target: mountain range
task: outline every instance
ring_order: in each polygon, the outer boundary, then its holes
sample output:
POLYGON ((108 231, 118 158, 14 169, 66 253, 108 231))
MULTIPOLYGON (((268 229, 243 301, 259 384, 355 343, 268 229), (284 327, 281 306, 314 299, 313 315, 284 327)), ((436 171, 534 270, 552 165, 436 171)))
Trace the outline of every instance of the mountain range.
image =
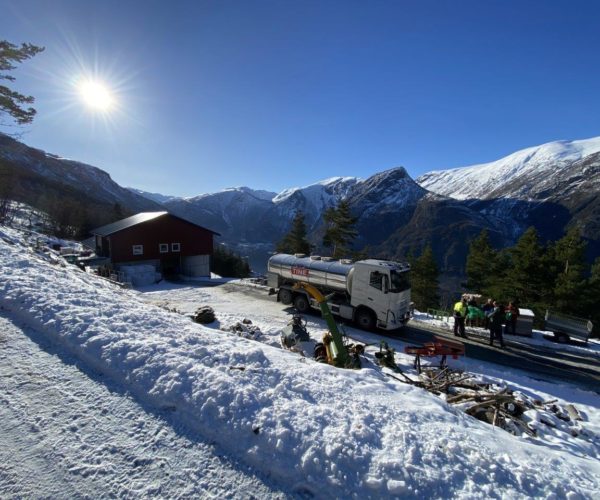
POLYGON ((165 208, 176 214, 221 233, 223 242, 249 258, 255 269, 264 270, 268 254, 289 229, 295 213, 300 210, 304 213, 310 239, 318 252, 323 232, 322 215, 325 209, 346 198, 357 219, 358 238, 355 243, 356 250, 367 249, 369 255, 401 259, 409 252, 418 252, 430 243, 445 276, 463 276, 469 241, 484 229, 488 230, 493 244, 499 247, 513 244, 527 227, 535 225, 543 239, 558 239, 569 226, 577 225, 590 244, 591 257, 600 254, 600 138, 574 141, 558 141, 523 150, 491 163, 426 173, 414 181, 402 166, 381 172, 366 179, 351 177, 334 177, 303 187, 290 188, 278 193, 244 187, 231 188, 190 198, 181 198, 123 188, 112 181, 107 173, 95 167, 64 159, 27 146, 9 137, 0 135, 0 165, 28 179, 21 198, 28 202, 48 186, 57 191, 62 186, 71 195, 78 193, 98 206, 120 206, 128 213, 165 208))
POLYGON ((44 211, 51 205, 59 204, 66 209, 89 212, 91 224, 103 225, 115 217, 144 211, 163 210, 161 205, 115 183, 108 173, 96 167, 61 157, 26 145, 7 135, 0 133, 0 197, 7 194, 14 199, 25 202, 44 211))

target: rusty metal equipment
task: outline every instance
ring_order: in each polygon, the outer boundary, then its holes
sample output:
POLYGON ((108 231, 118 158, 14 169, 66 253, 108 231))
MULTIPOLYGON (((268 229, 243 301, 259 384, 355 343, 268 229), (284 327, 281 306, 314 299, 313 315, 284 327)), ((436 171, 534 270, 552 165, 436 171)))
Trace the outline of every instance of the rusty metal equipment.
POLYGON ((321 294, 319 290, 314 286, 304 282, 299 282, 294 285, 294 289, 303 289, 316 300, 321 310, 322 317, 326 321, 329 331, 323 336, 322 343, 315 345, 315 359, 320 360, 326 359, 327 363, 331 364, 337 367, 359 369, 361 366, 359 357, 363 352, 362 346, 349 346, 345 344, 344 338, 335 321, 327 304, 327 297, 321 294))
POLYGON ((426 343, 421 346, 405 346, 405 353, 408 354, 415 355, 414 368, 421 374, 421 357, 432 357, 441 356, 440 368, 446 368, 447 356, 452 356, 453 359, 458 359, 458 356, 461 356, 465 354, 465 348, 464 343, 443 338, 435 336, 433 342, 426 343))

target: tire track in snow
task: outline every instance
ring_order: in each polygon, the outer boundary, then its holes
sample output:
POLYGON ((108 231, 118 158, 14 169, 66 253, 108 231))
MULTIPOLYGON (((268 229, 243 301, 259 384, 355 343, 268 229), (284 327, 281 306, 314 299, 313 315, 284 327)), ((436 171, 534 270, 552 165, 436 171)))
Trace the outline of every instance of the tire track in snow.
POLYGON ((164 498, 201 497, 233 498, 286 497, 263 479, 258 477, 247 467, 228 460, 211 444, 197 441, 186 429, 172 427, 168 416, 149 413, 120 388, 104 381, 100 374, 82 372, 76 361, 58 347, 47 342, 42 333, 29 329, 22 329, 13 323, 5 312, 0 312, 0 494, 3 498, 160 497, 164 498))

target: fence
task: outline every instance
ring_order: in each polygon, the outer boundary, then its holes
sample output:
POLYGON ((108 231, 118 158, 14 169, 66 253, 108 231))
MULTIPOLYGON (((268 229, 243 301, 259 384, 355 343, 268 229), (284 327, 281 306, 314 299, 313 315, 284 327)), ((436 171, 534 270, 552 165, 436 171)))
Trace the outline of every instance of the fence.
POLYGON ((427 317, 432 317, 433 319, 445 321, 445 322, 449 322, 449 321, 452 316, 451 312, 446 310, 442 310, 429 308, 427 310, 427 317))

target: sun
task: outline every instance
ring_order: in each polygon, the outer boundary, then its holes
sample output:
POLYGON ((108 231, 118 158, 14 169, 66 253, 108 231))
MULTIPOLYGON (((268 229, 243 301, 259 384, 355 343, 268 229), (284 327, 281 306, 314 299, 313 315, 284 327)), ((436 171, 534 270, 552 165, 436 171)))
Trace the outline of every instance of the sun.
POLYGON ((114 103, 114 99, 109 90, 105 85, 97 81, 87 80, 79 84, 79 89, 80 95, 86 105, 95 110, 105 112, 110 110, 114 103))

